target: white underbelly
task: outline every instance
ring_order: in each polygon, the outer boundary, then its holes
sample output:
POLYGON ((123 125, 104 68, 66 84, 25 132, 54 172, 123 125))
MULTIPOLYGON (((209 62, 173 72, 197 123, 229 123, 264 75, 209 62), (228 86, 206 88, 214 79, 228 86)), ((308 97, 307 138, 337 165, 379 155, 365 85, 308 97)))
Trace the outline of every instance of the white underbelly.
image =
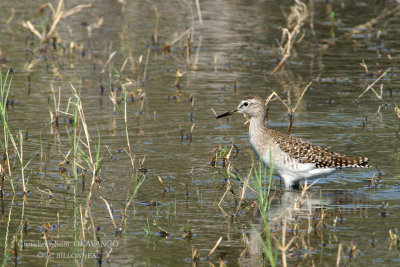
POLYGON ((252 142, 251 143, 252 147, 259 160, 261 160, 269 169, 273 168, 274 174, 282 177, 285 181, 285 183, 291 184, 305 178, 310 178, 327 175, 335 171, 335 168, 316 168, 314 163, 301 163, 296 159, 291 157, 285 152, 280 149, 276 146, 272 145, 270 149, 262 151, 256 150, 252 142))

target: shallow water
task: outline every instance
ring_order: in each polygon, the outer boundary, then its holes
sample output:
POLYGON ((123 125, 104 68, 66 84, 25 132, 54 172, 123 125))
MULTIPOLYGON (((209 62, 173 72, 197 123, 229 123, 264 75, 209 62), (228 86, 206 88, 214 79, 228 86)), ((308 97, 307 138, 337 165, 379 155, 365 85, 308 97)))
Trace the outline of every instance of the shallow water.
MULTIPOLYGON (((59 165, 71 147, 72 126, 67 115, 61 114, 58 128, 50 123, 49 105, 54 106, 50 87, 61 88, 61 110, 65 111, 72 93, 70 82, 79 89, 93 145, 97 144, 97 128, 101 137, 101 153, 105 158, 99 176, 102 180, 93 191, 91 210, 98 239, 104 243, 100 251, 102 263, 142 265, 184 265, 192 263, 192 247, 199 251, 201 265, 223 261, 228 265, 262 265, 260 250, 252 226, 260 230, 260 219, 256 209, 255 195, 248 191, 239 215, 234 217, 236 206, 232 193, 228 193, 219 209, 218 204, 225 191, 225 176, 215 171, 210 164, 214 148, 231 145, 230 137, 240 151, 231 159, 242 177, 246 177, 255 158, 249 146, 247 127, 241 115, 215 121, 211 108, 220 113, 233 109, 247 94, 257 94, 265 98, 274 91, 294 108, 307 82, 313 82, 297 109, 291 133, 345 154, 369 157, 374 166, 367 170, 347 170, 318 181, 308 192, 308 200, 297 215, 287 218, 290 223, 306 224, 309 202, 313 212, 326 208, 326 226, 317 230, 318 214, 311 218, 314 228, 308 241, 309 252, 300 246, 287 253, 289 264, 330 266, 336 264, 339 245, 344 249, 341 263, 358 265, 375 264, 391 266, 400 260, 397 244, 391 246, 389 230, 398 227, 400 208, 398 119, 394 112, 395 103, 399 103, 398 82, 398 15, 383 18, 375 27, 344 38, 356 26, 380 15, 386 7, 397 7, 393 0, 373 5, 366 1, 312 1, 314 36, 307 21, 303 28, 305 35, 302 41, 296 44, 291 56, 275 76, 271 73, 280 58, 276 40, 280 40, 282 27, 286 25, 285 15, 290 12, 291 1, 200 1, 203 22, 199 23, 195 3, 187 5, 185 1, 139 1, 122 5, 114 1, 93 1, 91 7, 62 21, 58 28, 66 48, 73 41, 85 47, 83 54, 77 52, 70 58, 53 53, 39 54, 40 41, 19 23, 27 19, 37 26, 48 18, 39 14, 40 2, 30 1, 4 2, 0 11, 1 50, 6 54, 7 61, 1 66, 3 77, 9 67, 13 69, 10 98, 15 103, 8 108, 9 125, 14 135, 20 130, 25 133, 24 156, 26 161, 32 159, 24 173, 29 178, 27 199, 23 202, 20 169, 15 156, 14 182, 17 194, 13 197, 9 181, 5 181, 0 242, 12 250, 14 236, 17 240, 17 262, 23 266, 34 263, 54 265, 99 264, 98 247, 89 242, 84 250, 78 241, 93 240, 90 218, 82 235, 80 208, 85 209, 92 174, 86 172, 75 187, 71 164, 59 165), (139 160, 144 158, 148 176, 134 199, 121 233, 116 233, 103 198, 110 203, 117 226, 131 193, 130 182, 132 170, 129 158, 124 151, 127 147, 122 104, 115 110, 109 98, 111 76, 113 89, 121 99, 121 90, 117 75, 130 51, 135 59, 135 67, 128 62, 122 75, 134 81, 127 89, 142 88, 146 96, 144 100, 127 102, 128 126, 132 151, 139 160), (195 27, 190 58, 181 40, 172 46, 169 54, 162 47, 190 27, 195 27), (375 91, 383 83, 383 96, 380 100, 370 91, 358 99, 364 89, 390 66, 392 70, 376 84, 375 91), (47 258, 43 238, 43 222, 50 224, 49 235, 60 244, 50 248, 51 254, 47 258), (150 38, 156 22, 154 7, 161 13, 158 25, 158 43, 152 43, 150 38), (105 21, 100 29, 93 29, 90 38, 86 26, 103 17, 105 21), (382 173, 376 188, 369 187, 369 181, 377 172, 376 165, 382 173), (192 240, 182 239, 185 233, 181 228, 189 222, 193 234, 192 240), (222 241, 211 256, 207 256, 221 235, 222 241), (371 72, 367 77, 360 63, 364 60, 371 72), (108 65, 102 70, 112 51, 118 52, 108 65), (168 190, 164 193, 157 176, 161 176, 168 190), (14 19, 6 26, 12 8, 16 9, 14 19), (41 142, 43 151, 45 168, 41 168, 41 142), (143 234, 146 223, 150 226, 149 236, 143 234), (186 137, 194 123, 193 138, 186 137), (178 70, 185 74, 177 81, 176 74, 178 70), (27 64, 37 62, 28 73, 27 64), (331 11, 335 12, 334 24, 330 20, 331 11), (27 232, 20 228, 28 221, 27 232), (169 232, 169 237, 162 237, 162 231, 169 232), (194 95, 194 106, 188 99, 194 95)), ((270 213, 271 219, 290 207, 300 192, 283 191, 276 176, 272 183, 275 194, 270 213)), ((277 100, 269 107, 269 127, 285 132, 289 121, 286 108, 277 100)), ((13 254, 0 252, 3 265, 13 265, 13 254)), ((280 235, 281 223, 271 223, 272 230, 280 235)), ((232 180, 233 188, 238 194, 241 183, 232 180)), ((67 1, 68 9, 80 3, 67 1)))

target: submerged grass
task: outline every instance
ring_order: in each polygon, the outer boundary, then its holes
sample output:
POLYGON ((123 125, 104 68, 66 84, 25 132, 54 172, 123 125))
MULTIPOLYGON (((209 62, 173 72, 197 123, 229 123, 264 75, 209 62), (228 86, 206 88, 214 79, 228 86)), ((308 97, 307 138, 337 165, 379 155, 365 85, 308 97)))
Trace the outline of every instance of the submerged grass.
POLYGON ((14 264, 18 264, 18 236, 20 236, 20 240, 23 240, 23 234, 25 214, 25 204, 27 200, 28 192, 27 182, 25 175, 25 171, 31 160, 24 164, 23 143, 24 137, 21 130, 18 132, 18 136, 15 139, 11 131, 8 122, 8 116, 7 111, 9 102, 8 97, 10 92, 12 80, 8 81, 8 78, 10 71, 8 71, 4 79, 2 74, 0 71, 0 117, 3 128, 3 140, 0 140, 1 147, 3 151, 3 164, 0 164, 0 173, 1 177, 0 192, 0 197, 2 201, 2 212, 4 217, 4 205, 3 200, 5 197, 4 186, 5 188, 5 178, 8 177, 12 191, 12 199, 7 221, 6 224, 6 229, 4 238, 5 242, 4 251, 4 261, 2 262, 2 266, 6 266, 8 255, 9 257, 9 251, 14 256, 12 257, 14 264), (13 207, 14 199, 16 193, 14 185, 12 172, 11 170, 16 168, 15 164, 12 165, 10 159, 11 153, 15 153, 20 165, 20 175, 22 180, 23 198, 20 219, 20 224, 17 231, 14 235, 13 242, 14 244, 13 249, 8 249, 9 232, 13 207), (12 148, 10 148, 10 141, 12 144, 12 148))
MULTIPOLYGON (((77 242, 88 240, 93 230, 93 239, 99 240, 101 235, 97 233, 102 228, 93 222, 99 223, 103 222, 93 210, 93 217, 92 210, 95 204, 104 203, 113 227, 115 229, 114 234, 125 234, 120 229, 129 230, 128 217, 129 209, 135 209, 134 201, 141 187, 147 178, 147 168, 143 166, 144 159, 137 164, 135 153, 139 153, 131 144, 128 128, 127 102, 141 100, 141 106, 140 111, 142 115, 145 96, 144 90, 142 87, 146 79, 147 67, 151 53, 159 56, 157 49, 148 46, 146 58, 140 55, 137 61, 133 56, 133 51, 128 51, 129 56, 119 70, 112 66, 115 55, 119 55, 120 51, 110 53, 109 59, 103 67, 109 66, 110 77, 113 69, 118 81, 110 80, 110 97, 115 107, 122 102, 124 103, 124 116, 126 143, 125 151, 130 161, 130 169, 129 186, 127 186, 125 202, 119 203, 113 203, 114 206, 121 205, 121 220, 116 219, 119 214, 113 209, 112 196, 105 195, 104 191, 105 185, 95 186, 101 182, 101 170, 104 160, 101 148, 102 137, 99 129, 97 127, 97 140, 92 140, 89 135, 88 125, 85 118, 80 91, 73 88, 73 95, 70 102, 73 107, 71 116, 72 120, 73 134, 70 147, 72 153, 67 153, 73 157, 72 167, 73 185, 73 197, 72 210, 73 220, 69 226, 74 229, 73 240, 77 242), (89 191, 84 189, 84 174, 92 177, 89 191), (124 75, 124 68, 128 61, 130 63, 132 76, 124 75), (77 190, 81 178, 83 185, 82 196, 77 190), (116 95, 119 90, 119 84, 122 88, 122 93, 118 100, 116 95), (144 67, 142 76, 138 70, 144 67), (86 205, 81 203, 82 199, 86 201, 86 205), (127 86, 132 89, 127 91, 127 86)), ((312 224, 311 203, 308 215, 308 223, 305 231, 300 222, 293 222, 286 218, 273 230, 271 224, 276 219, 272 217, 271 207, 272 199, 277 192, 271 188, 273 168, 269 174, 261 162, 257 168, 253 166, 245 180, 241 178, 237 169, 229 158, 235 150, 235 144, 217 149, 211 163, 216 173, 222 174, 225 179, 224 184, 226 186, 225 197, 240 181, 242 189, 240 197, 232 193, 236 205, 234 217, 238 218, 242 213, 238 212, 245 209, 245 195, 247 188, 255 192, 257 203, 256 208, 261 218, 262 229, 258 231, 253 224, 253 230, 257 231, 257 237, 262 245, 264 265, 279 266, 278 255, 282 255, 282 265, 287 266, 286 253, 293 242, 298 242, 294 249, 298 249, 299 258, 310 258, 313 264, 312 255, 316 251, 311 244, 310 235, 314 224, 314 232, 323 239, 323 229, 328 228, 330 222, 329 211, 325 211, 321 196, 319 218, 315 219, 316 223, 312 224), (235 201, 240 198, 239 204, 235 201), (300 236, 305 232, 305 237, 300 236)), ((0 140, 4 156, 1 171, 1 197, 4 197, 4 181, 9 182, 14 193, 19 187, 20 180, 14 178, 21 177, 23 192, 27 196, 28 188, 27 169, 30 161, 26 161, 26 153, 24 154, 24 145, 23 134, 20 130, 14 137, 9 128, 7 114, 8 99, 11 83, 8 72, 4 81, 1 75, 1 104, 0 108, 4 137, 0 140), (22 172, 17 173, 16 169, 22 172)), ((56 10, 50 4, 44 5, 50 8, 53 16, 48 16, 49 20, 42 19, 42 33, 37 26, 32 25, 29 21, 25 22, 25 26, 42 41, 41 46, 47 50, 39 52, 43 54, 53 50, 49 45, 53 40, 53 45, 59 47, 54 49, 57 53, 67 46, 59 39, 51 39, 59 37, 57 28, 65 18, 87 7, 82 5, 68 11, 64 8, 63 1, 59 1, 59 6, 56 10)), ((16 243, 23 238, 22 233, 23 229, 28 227, 23 226, 25 202, 22 203, 22 214, 20 224, 18 228, 19 238, 11 233, 12 227, 12 222, 15 218, 14 194, 13 195, 8 216, 3 216, 6 225, 5 229, 3 266, 7 265, 11 254, 16 265, 21 253, 17 254, 16 243)), ((276 69, 283 72, 283 64, 294 50, 295 41, 300 42, 302 37, 299 31, 302 24, 295 23, 283 31, 281 46, 281 60, 276 69), (293 26, 299 29, 294 31, 293 26)), ((176 38, 165 46, 166 50, 178 51, 178 44, 184 43, 187 57, 189 61, 195 31, 193 26, 176 38)), ((204 240, 199 231, 192 235, 192 229, 196 230, 196 220, 191 219, 182 228, 187 239, 194 237, 195 242, 204 240)), ((200 205, 205 205, 208 195, 204 194, 202 184, 198 184, 193 192, 186 189, 186 196, 195 195, 194 199, 200 205)), ((163 34, 160 22, 166 20, 160 20, 160 12, 154 7, 156 15, 155 28, 153 34, 153 46, 157 45, 159 32, 161 40, 163 34)), ((58 103, 53 89, 55 113, 50 108, 51 122, 58 126, 60 101, 61 95, 59 90, 58 103)), ((176 219, 178 213, 177 209, 177 201, 176 196, 173 205, 168 203, 168 222, 172 216, 171 223, 176 219), (169 215, 172 208, 173 215, 169 215)), ((174 190, 170 190, 169 185, 174 189, 175 184, 167 180, 167 187, 160 175, 159 179, 163 187, 164 192, 167 198, 174 194, 174 190)), ((290 123, 302 98, 308 87, 307 85, 294 109, 290 107, 290 103, 282 101, 288 110, 290 117, 290 123)), ((49 233, 50 229, 49 219, 45 218, 43 222, 43 237, 47 244, 50 239, 49 233)), ((343 248, 348 247, 340 242, 337 249, 338 255, 337 265, 344 262, 346 256, 343 248)), ((225 245, 226 240, 220 237, 208 254, 208 258, 221 252, 217 250, 219 243, 225 245)), ((201 259, 198 253, 206 249, 196 244, 199 249, 193 248, 192 258, 194 263, 198 263, 201 259)), ((44 157, 42 136, 40 133, 40 156, 41 168, 46 163, 46 157, 44 157)), ((307 196, 298 191, 300 197, 293 204, 293 209, 297 210, 307 196)), ((195 124, 193 122, 189 133, 184 135, 181 129, 182 141, 185 135, 191 142, 195 124)), ((164 202, 161 206, 156 203, 155 207, 157 216, 162 218, 164 202)), ((146 225, 144 221, 144 228, 145 236, 151 235, 151 231, 148 216, 146 225)), ((163 237, 168 237, 169 233, 161 228, 155 220, 154 225, 160 230, 159 235, 163 237)), ((354 258, 355 245, 351 242, 349 249, 348 258, 354 258)), ((195 2, 200 25, 202 22, 199 0, 195 2)), ((371 90, 378 98, 382 98, 382 90, 375 92, 371 86, 371 90)), ((86 260, 82 258, 76 260, 76 265, 83 265, 86 260)), ((35 65, 36 61, 32 61, 27 68, 28 73, 35 65)), ((175 87, 179 86, 181 76, 177 73, 175 87)), ((70 55, 75 48, 72 41, 68 50, 70 55)), ((99 266, 101 264, 102 247, 99 251, 99 266)), ((132 50, 133 45, 126 43, 127 49, 132 50)), ((324 263, 321 258, 325 255, 322 248, 320 265, 324 263)), ((397 105, 394 112, 400 117, 397 105)), ((51 248, 47 245, 45 249, 49 253, 51 248)), ((52 189, 56 198, 58 191, 52 189)), ((193 60, 193 71, 197 60, 193 60)), ((56 57, 62 55, 58 53, 52 56, 56 57)), ((110 220, 107 218, 105 224, 109 224, 110 220)), ((337 224, 335 217, 333 227, 337 224)), ((397 235, 393 240, 399 241, 397 235)), ((217 65, 215 55, 215 71, 217 65)), ((175 57, 174 53, 167 55, 175 57)), ((291 123, 288 128, 289 133, 291 128, 291 123)), ((125 40, 129 40, 126 33, 125 40)), ((99 23, 103 18, 98 18, 99 23)), ((124 0, 120 4, 125 5, 124 0)), ((114 187, 110 190, 114 193, 114 187)), ((136 209, 132 212, 136 215, 136 209)), ((58 215, 58 227, 60 222, 58 215)), ((50 258, 46 258, 47 264, 50 258)), ((142 260, 136 257, 136 261, 142 260)), ((220 265, 224 265, 222 259, 220 265)), ((301 4, 300 0, 295 3, 301 4)), ((128 240, 125 235, 124 241, 128 240)), ((79 247, 74 250, 80 251, 79 247)), ((236 79, 234 87, 236 90, 236 79)), ((334 239, 331 234, 329 238, 334 239)), ((180 209, 179 213, 184 214, 180 209)), ((128 32, 128 27, 124 28, 128 32)))
POLYGON ((271 191, 273 172, 273 163, 271 166, 269 176, 265 167, 260 161, 259 163, 258 169, 254 168, 254 174, 251 179, 255 189, 258 202, 259 211, 261 216, 262 226, 262 231, 261 233, 256 230, 255 226, 253 226, 253 230, 256 231, 257 235, 267 259, 270 265, 274 267, 277 263, 278 252, 276 246, 273 245, 273 241, 270 235, 269 222, 269 211, 271 204, 271 191))
POLYGON ((19 146, 16 142, 14 138, 11 133, 9 133, 10 139, 13 145, 15 153, 17 154, 17 157, 20 164, 20 168, 22 181, 23 185, 23 192, 26 196, 28 192, 27 186, 27 182, 25 176, 25 170, 29 164, 31 160, 30 160, 25 164, 24 165, 23 154, 23 136, 21 131, 19 131, 19 139, 18 137, 19 146))
POLYGON ((30 163, 32 159, 31 159, 26 163, 24 163, 23 142, 24 138, 23 134, 21 130, 19 130, 18 135, 14 137, 8 124, 8 116, 7 111, 9 102, 8 97, 10 92, 12 79, 8 82, 9 70, 4 79, 2 73, 0 73, 0 117, 3 128, 3 141, 0 140, 0 144, 3 152, 4 158, 3 163, 0 167, 1 179, 1 192, 2 198, 4 195, 4 183, 7 171, 8 175, 8 179, 10 183, 13 193, 15 193, 12 170, 15 166, 11 166, 10 157, 10 153, 14 153, 16 156, 20 165, 22 184, 23 194, 27 196, 28 192, 27 182, 25 175, 25 171, 27 167, 30 163), (11 142, 12 146, 8 143, 11 142))
MULTIPOLYGON (((123 218, 121 222, 126 228, 127 216, 127 212, 130 205, 132 204, 133 200, 137 193, 139 189, 146 179, 147 175, 147 169, 146 172, 140 172, 141 168, 138 170, 136 170, 135 165, 135 156, 132 151, 130 143, 128 126, 127 105, 127 99, 129 93, 125 92, 124 97, 124 121, 126 141, 128 149, 123 149, 126 153, 130 160, 132 171, 131 177, 127 193, 128 195, 128 200, 125 206, 123 214, 123 218), (131 194, 130 191, 133 185, 133 191, 131 194)), ((143 165, 139 161, 139 165, 143 165)), ((145 160, 143 159, 142 163, 145 160)))
POLYGON ((2 72, 0 72, 0 111, 1 121, 3 128, 3 141, 0 141, 1 146, 4 157, 3 163, 1 167, 1 192, 2 198, 4 195, 4 183, 7 171, 8 175, 8 179, 10 183, 13 193, 15 193, 14 182, 13 184, 9 152, 10 154, 9 142, 11 133, 8 124, 8 116, 7 112, 8 102, 8 97, 10 92, 12 79, 8 80, 9 75, 10 71, 9 70, 4 78, 2 72))
POLYGON ((11 220, 13 212, 14 204, 14 199, 15 195, 13 195, 11 200, 10 207, 8 214, 8 218, 6 222, 5 230, 4 235, 4 245, 3 260, 1 264, 2 267, 7 266, 7 264, 9 253, 8 243, 10 227, 11 220))

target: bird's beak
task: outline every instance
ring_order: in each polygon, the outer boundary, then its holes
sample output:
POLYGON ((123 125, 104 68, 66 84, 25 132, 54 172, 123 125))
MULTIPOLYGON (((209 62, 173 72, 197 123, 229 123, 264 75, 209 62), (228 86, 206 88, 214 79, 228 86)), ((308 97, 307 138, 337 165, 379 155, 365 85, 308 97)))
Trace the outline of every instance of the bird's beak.
POLYGON ((219 115, 215 118, 217 119, 227 116, 232 115, 239 112, 239 110, 237 109, 230 111, 219 115))

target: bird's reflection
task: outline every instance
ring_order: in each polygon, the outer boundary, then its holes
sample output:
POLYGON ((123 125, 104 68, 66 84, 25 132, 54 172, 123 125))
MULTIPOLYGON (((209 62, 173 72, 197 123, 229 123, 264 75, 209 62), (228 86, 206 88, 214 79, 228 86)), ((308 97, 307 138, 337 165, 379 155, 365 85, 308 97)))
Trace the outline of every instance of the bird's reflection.
MULTIPOLYGON (((340 205, 359 200, 354 200, 354 194, 344 190, 326 190, 322 191, 316 188, 305 190, 294 190, 276 191, 272 192, 271 206, 268 212, 268 225, 272 244, 281 243, 283 232, 286 234, 286 246, 293 236, 299 233, 303 235, 318 231, 326 226, 323 219, 326 215, 326 210, 332 211, 334 206, 336 214, 330 223, 338 221, 338 212, 341 212, 340 205)), ((263 228, 261 215, 258 211, 253 218, 253 225, 247 233, 243 234, 243 240, 246 246, 238 260, 241 266, 259 266, 263 264, 263 247, 259 237, 265 238, 265 233, 263 233, 263 228)), ((290 254, 286 251, 286 255, 290 254)))

